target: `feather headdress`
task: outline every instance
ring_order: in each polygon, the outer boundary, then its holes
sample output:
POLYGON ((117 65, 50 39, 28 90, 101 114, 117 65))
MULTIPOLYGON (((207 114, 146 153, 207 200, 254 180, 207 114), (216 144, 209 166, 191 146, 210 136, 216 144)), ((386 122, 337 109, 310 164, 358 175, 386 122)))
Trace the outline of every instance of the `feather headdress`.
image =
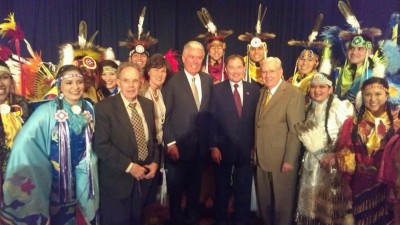
POLYGON ((151 36, 149 31, 146 33, 143 32, 143 24, 145 16, 146 7, 143 7, 139 18, 138 29, 138 35, 133 34, 131 30, 128 31, 128 38, 123 41, 119 41, 119 46, 128 48, 130 52, 129 51, 129 56, 130 56, 134 53, 144 53, 148 55, 148 48, 153 45, 159 42, 158 41, 158 40, 152 37, 151 36))
POLYGON ((319 33, 323 19, 323 14, 319 14, 314 24, 312 31, 308 37, 307 41, 295 40, 291 39, 293 40, 288 41, 288 45, 293 46, 299 46, 301 47, 313 49, 314 48, 319 49, 329 46, 329 43, 328 43, 321 41, 315 41, 315 40, 319 33))
POLYGON ((88 40, 87 31, 87 25, 85 21, 81 21, 79 25, 78 37, 78 41, 71 43, 67 43, 60 46, 59 51, 59 63, 58 67, 72 64, 80 67, 83 66, 89 69, 97 69, 97 62, 104 60, 104 56, 106 51, 105 49, 99 46, 94 44, 94 40, 98 33, 97 30, 88 40))
POLYGON ((345 41, 349 41, 353 39, 356 36, 361 35, 366 36, 372 40, 376 37, 382 35, 382 31, 379 29, 374 27, 370 28, 361 28, 359 23, 355 15, 352 11, 349 4, 347 4, 343 1, 339 1, 338 6, 339 10, 345 18, 347 23, 349 24, 351 28, 347 31, 343 31, 339 34, 341 39, 345 41))
POLYGON ((201 10, 197 11, 197 14, 199 19, 208 32, 201 34, 198 35, 197 38, 205 38, 206 42, 210 41, 211 40, 219 40, 223 41, 226 37, 232 34, 234 32, 231 30, 218 30, 211 17, 211 16, 206 8, 202 8, 201 10))
POLYGON ((264 11, 262 14, 262 5, 260 4, 258 9, 258 13, 256 25, 255 30, 255 34, 250 34, 252 33, 247 32, 244 34, 239 35, 238 39, 241 41, 251 42, 250 43, 253 47, 257 47, 261 45, 261 41, 262 42, 268 39, 272 39, 276 37, 276 35, 272 33, 263 33, 261 29, 262 27, 262 23, 266 13, 267 7, 265 7, 264 11))
MULTIPOLYGON (((18 59, 19 62, 21 57, 20 53, 21 51, 20 42, 21 40, 25 40, 25 36, 24 33, 20 27, 16 22, 14 17, 14 13, 10 13, 8 17, 4 19, 6 22, 0 24, 0 33, 3 37, 7 37, 10 38, 10 42, 14 42, 14 45, 17 53, 18 59)), ((20 91, 20 94, 24 96, 26 95, 26 77, 23 71, 21 69, 19 74, 20 78, 17 87, 20 91)))

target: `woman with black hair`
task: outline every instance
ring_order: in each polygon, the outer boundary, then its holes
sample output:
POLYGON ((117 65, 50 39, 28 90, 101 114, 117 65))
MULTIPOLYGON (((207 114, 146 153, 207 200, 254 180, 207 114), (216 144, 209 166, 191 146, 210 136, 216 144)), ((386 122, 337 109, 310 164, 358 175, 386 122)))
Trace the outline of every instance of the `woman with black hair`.
POLYGON ((101 75, 100 86, 98 90, 98 92, 100 91, 102 96, 107 97, 112 96, 118 93, 117 78, 117 74, 116 74, 118 66, 117 63, 112 60, 104 60, 101 64, 101 75))
MULTIPOLYGON (((398 218, 399 211, 395 203, 388 201, 396 197, 398 206, 399 196, 393 196, 393 192, 387 184, 388 183, 383 181, 382 177, 394 171, 387 170, 386 164, 390 161, 385 161, 383 156, 388 150, 385 146, 389 140, 398 130, 400 126, 400 120, 398 119, 399 107, 392 106, 388 103, 389 89, 388 83, 384 78, 372 77, 364 82, 361 89, 363 103, 356 117, 346 120, 343 126, 338 146, 337 159, 339 168, 342 172, 344 197, 352 200, 352 211, 356 224, 370 225, 371 224, 388 224, 394 220, 396 213, 398 218)), ((398 156, 395 164, 399 163, 400 160, 398 156)), ((394 183, 399 178, 394 177, 394 183)), ((400 221, 395 221, 399 225, 400 221)))
POLYGON ((18 134, 14 142, 8 164, 3 188, 4 192, 4 200, 1 212, 1 217, 3 224, 90 224, 96 224, 99 199, 97 165, 97 158, 92 151, 93 115, 93 106, 82 98, 84 90, 84 78, 79 68, 72 65, 67 65, 60 68, 57 74, 58 97, 38 107, 18 134))
POLYGON ((332 165, 324 165, 324 163, 329 164, 329 158, 334 158, 333 152, 335 148, 339 131, 344 121, 353 115, 354 111, 352 104, 348 101, 341 101, 332 94, 333 90, 332 83, 323 73, 316 72, 311 79, 309 89, 309 94, 311 101, 306 108, 306 121, 302 124, 297 125, 296 128, 299 132, 299 138, 303 143, 307 150, 304 155, 301 173, 299 195, 296 220, 298 224, 341 224, 340 220, 344 215, 347 208, 345 203, 339 203, 340 196, 331 190, 337 190, 337 186, 334 181, 337 176, 335 167, 332 165), (309 127, 301 132, 300 125, 309 127))

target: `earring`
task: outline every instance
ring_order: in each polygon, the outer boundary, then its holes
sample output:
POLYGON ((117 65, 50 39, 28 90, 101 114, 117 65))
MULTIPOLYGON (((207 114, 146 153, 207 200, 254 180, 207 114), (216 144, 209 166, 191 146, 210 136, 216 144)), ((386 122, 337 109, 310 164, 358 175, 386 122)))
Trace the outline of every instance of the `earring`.
POLYGON ((60 100, 64 98, 64 97, 63 93, 59 93, 58 97, 60 100))

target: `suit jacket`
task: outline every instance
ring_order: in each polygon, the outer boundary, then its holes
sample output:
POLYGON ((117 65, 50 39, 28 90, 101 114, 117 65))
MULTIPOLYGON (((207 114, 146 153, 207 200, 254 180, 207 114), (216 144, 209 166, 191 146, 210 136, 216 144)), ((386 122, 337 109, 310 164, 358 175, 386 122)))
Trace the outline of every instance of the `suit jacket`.
POLYGON ((211 109, 213 117, 213 123, 210 146, 219 148, 221 152, 223 161, 232 163, 235 162, 250 162, 251 156, 251 151, 254 147, 254 124, 256 108, 260 93, 260 88, 256 85, 243 81, 243 97, 242 116, 239 118, 233 94, 229 80, 224 81, 224 82, 214 85, 211 90, 211 109))
POLYGON ((181 160, 189 160, 196 156, 198 148, 201 152, 199 153, 205 153, 208 148, 208 128, 210 117, 209 109, 210 89, 212 85, 212 78, 208 74, 201 72, 199 74, 201 82, 202 96, 201 104, 199 110, 197 109, 190 85, 184 71, 181 71, 172 76, 172 77, 163 88, 163 96, 166 109, 166 117, 163 128, 163 138, 165 143, 168 144, 175 141, 178 147, 181 160))
POLYGON ((277 172, 281 170, 282 163, 285 162, 291 163, 295 168, 298 164, 298 161, 301 143, 297 137, 297 135, 293 125, 304 120, 305 114, 305 101, 304 96, 297 88, 286 82, 282 81, 276 91, 272 96, 264 111, 260 116, 260 107, 267 93, 267 88, 262 88, 256 112, 255 128, 256 136, 256 140, 255 141, 258 165, 265 171, 277 172))
POLYGON ((157 151, 157 144, 155 128, 154 111, 154 106, 152 101, 140 96, 137 97, 144 114, 145 119, 148 126, 148 135, 149 139, 147 144, 148 148, 148 156, 145 162, 138 163, 137 146, 134 131, 130 121, 129 115, 122 99, 121 94, 109 97, 96 104, 95 107, 96 122, 95 127, 95 145, 94 149, 100 159, 99 168, 99 178, 101 193, 116 198, 127 198, 131 193, 135 180, 130 173, 125 172, 131 162, 141 164, 149 164, 153 162, 159 163, 159 151, 157 151))

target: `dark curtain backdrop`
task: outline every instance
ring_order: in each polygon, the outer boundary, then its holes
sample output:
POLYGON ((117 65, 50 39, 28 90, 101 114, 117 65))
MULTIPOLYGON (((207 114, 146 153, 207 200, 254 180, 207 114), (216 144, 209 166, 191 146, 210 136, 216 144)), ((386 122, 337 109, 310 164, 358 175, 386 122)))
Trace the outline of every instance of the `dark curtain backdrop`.
MULTIPOLYGON (((118 60, 127 61, 128 50, 118 47, 118 41, 125 39, 129 28, 136 34, 139 14, 143 6, 147 7, 144 30, 150 31, 153 36, 159 39, 159 43, 150 49, 151 53, 159 52, 164 53, 171 48, 181 52, 183 45, 205 31, 197 17, 196 11, 205 6, 210 12, 216 25, 220 29, 234 29, 234 34, 227 38, 227 54, 237 53, 244 55, 246 50, 246 43, 237 40, 237 36, 247 31, 253 33, 255 29, 256 13, 260 2, 268 8, 262 27, 263 32, 272 32, 276 34, 277 38, 268 42, 269 50, 269 56, 276 56, 282 58, 286 77, 290 76, 293 72, 296 58, 301 49, 287 46, 287 41, 291 39, 306 39, 311 31, 316 16, 320 13, 324 14, 323 26, 338 25, 342 28, 348 28, 337 7, 337 0, 0 0, 0 19, 6 18, 10 12, 15 12, 16 21, 20 24, 25 33, 27 39, 36 51, 41 51, 43 60, 58 63, 58 46, 63 43, 77 41, 78 25, 80 20, 85 20, 88 25, 88 36, 98 30, 99 34, 94 42, 103 47, 112 47, 118 60)), ((367 27, 376 26, 387 32, 387 26, 391 13, 400 11, 400 0, 351 0, 351 6, 362 26, 367 27)), ((23 51, 21 56, 28 56, 27 52, 23 51)), ((6 44, 6 40, 2 39, 0 44, 6 44)), ((24 43, 21 48, 25 49, 24 43)))

